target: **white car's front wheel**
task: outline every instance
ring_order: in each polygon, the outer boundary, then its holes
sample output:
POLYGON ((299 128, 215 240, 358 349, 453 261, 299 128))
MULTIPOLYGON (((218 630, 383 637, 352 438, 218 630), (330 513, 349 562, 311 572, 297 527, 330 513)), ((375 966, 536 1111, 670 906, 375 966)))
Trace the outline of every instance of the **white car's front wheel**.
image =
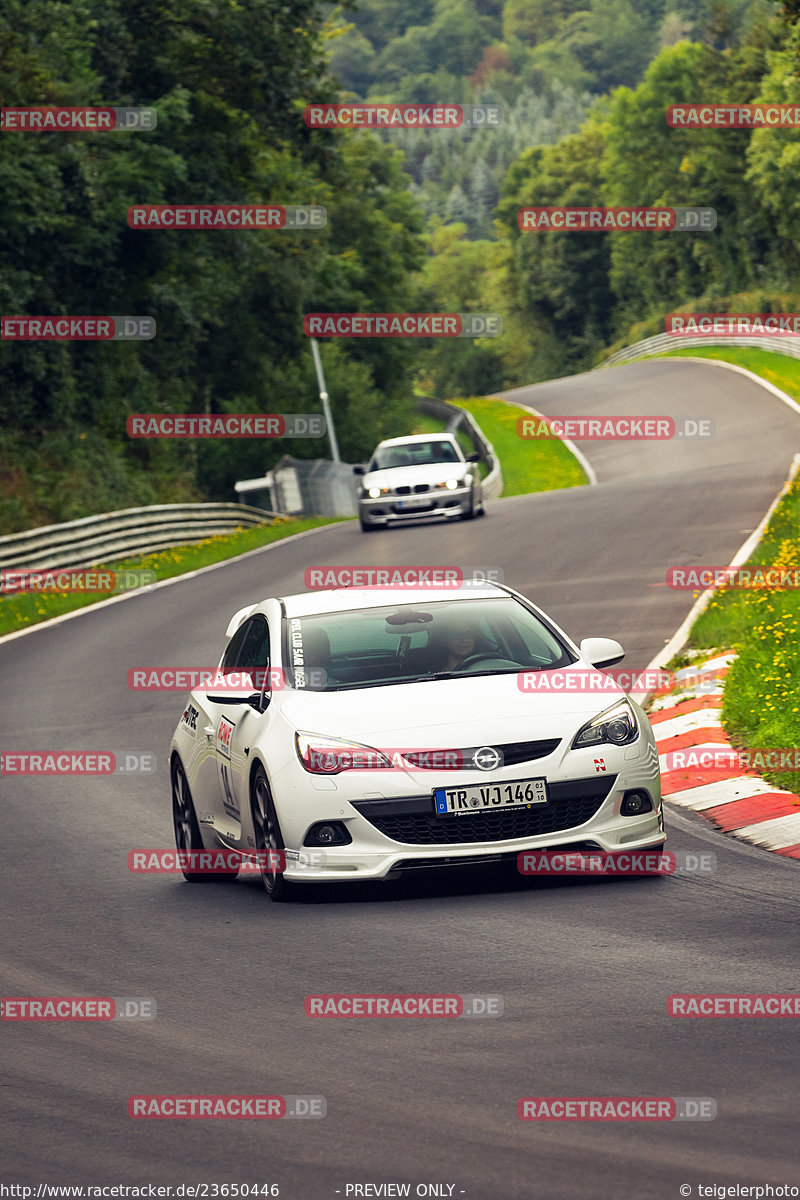
POLYGON ((256 769, 251 788, 251 804, 256 850, 262 852, 261 876, 266 892, 273 901, 285 900, 290 889, 278 864, 274 862, 274 856, 284 851, 284 843, 268 781, 263 767, 259 764, 256 769))

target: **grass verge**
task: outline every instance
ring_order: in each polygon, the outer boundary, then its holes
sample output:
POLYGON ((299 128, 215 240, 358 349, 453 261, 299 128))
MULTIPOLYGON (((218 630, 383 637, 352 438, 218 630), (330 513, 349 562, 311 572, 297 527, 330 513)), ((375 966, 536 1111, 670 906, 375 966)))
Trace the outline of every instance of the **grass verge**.
MULTIPOLYGON (((98 564, 113 570, 144 568, 155 571, 159 582, 220 562, 251 550, 265 546, 306 530, 333 523, 341 518, 322 517, 298 519, 281 517, 266 524, 238 530, 234 533, 210 538, 195 544, 173 547, 160 552, 126 559, 109 564, 98 564)), ((109 597, 109 593, 53 592, 0 596, 0 635, 16 631, 49 619, 96 603, 109 597)))
MULTIPOLYGON (((738 654, 727 677, 723 700, 722 719, 731 743, 740 748, 754 749, 799 747, 800 743, 800 590, 771 590, 764 588, 741 590, 720 588, 692 627, 687 649, 733 650, 738 654)), ((800 572, 800 478, 794 482, 773 513, 759 545, 746 566, 760 566, 800 572)), ((800 789, 798 772, 760 771, 771 784, 795 792, 800 789)))
POLYGON ((414 426, 411 432, 413 435, 437 433, 444 432, 446 428, 446 420, 426 414, 418 413, 414 426))
POLYGON ((494 448, 501 465, 504 497, 585 485, 588 481, 585 471, 559 438, 521 440, 517 434, 517 422, 522 412, 497 398, 453 399, 452 403, 468 411, 475 419, 494 448))

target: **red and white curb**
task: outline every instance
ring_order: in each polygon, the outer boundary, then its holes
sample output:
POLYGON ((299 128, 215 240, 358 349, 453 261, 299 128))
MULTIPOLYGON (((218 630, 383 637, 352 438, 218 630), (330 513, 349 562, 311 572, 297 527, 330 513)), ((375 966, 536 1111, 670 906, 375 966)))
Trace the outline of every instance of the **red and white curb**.
POLYGON ((753 772, 744 772, 737 766, 688 766, 678 769, 666 769, 673 764, 663 756, 679 750, 733 750, 720 720, 725 675, 735 657, 731 652, 693 665, 691 673, 714 672, 718 678, 709 684, 656 700, 648 713, 657 743, 662 774, 662 797, 670 802, 697 812, 718 829, 750 843, 785 856, 800 859, 800 796, 775 788, 753 772))

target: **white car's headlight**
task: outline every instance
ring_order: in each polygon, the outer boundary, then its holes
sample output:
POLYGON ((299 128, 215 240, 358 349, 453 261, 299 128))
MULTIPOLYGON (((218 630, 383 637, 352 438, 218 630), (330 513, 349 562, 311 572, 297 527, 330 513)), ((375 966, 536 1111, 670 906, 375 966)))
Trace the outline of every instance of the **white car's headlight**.
POLYGON ((382 494, 386 494, 389 490, 388 488, 370 487, 368 490, 368 494, 369 498, 374 499, 378 499, 382 494))
POLYGON ((584 725, 574 738, 572 748, 584 748, 606 743, 617 745, 625 745, 636 740, 639 730, 635 715, 629 701, 626 699, 619 702, 584 725))
POLYGON ((452 478, 445 481, 437 483, 432 486, 436 489, 443 489, 454 490, 466 485, 466 480, 452 478))
POLYGON ((298 731, 295 735, 296 752, 304 769, 310 773, 321 775, 334 775, 349 770, 392 769, 392 764, 388 758, 375 748, 348 740, 298 731))

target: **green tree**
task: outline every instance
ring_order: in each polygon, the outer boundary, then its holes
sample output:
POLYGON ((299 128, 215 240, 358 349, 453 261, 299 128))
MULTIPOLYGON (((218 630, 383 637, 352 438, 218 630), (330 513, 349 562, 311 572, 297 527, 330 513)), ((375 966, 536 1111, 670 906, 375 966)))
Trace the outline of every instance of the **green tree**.
POLYGON ((498 206, 498 216, 511 242, 516 295, 515 312, 530 319, 549 334, 554 344, 560 345, 564 369, 587 365, 591 354, 608 339, 613 319, 613 304, 609 286, 610 250, 606 234, 532 231, 519 231, 518 214, 523 207, 559 205, 589 206, 606 203, 602 161, 607 145, 600 111, 588 120, 580 132, 552 146, 525 151, 508 172, 504 193, 498 206))
MULTIPOLYGON (((214 490, 229 499, 240 459, 225 443, 129 442, 124 419, 133 411, 299 411, 308 406, 308 393, 298 394, 297 381, 307 377, 310 350, 301 324, 309 310, 401 310, 411 305, 410 275, 423 255, 422 218, 407 189, 396 152, 370 135, 307 130, 301 112, 309 99, 336 98, 335 86, 325 72, 318 4, 304 0, 285 6, 267 0, 141 0, 123 5, 118 0, 10 1, 0 12, 1 82, 5 104, 153 104, 159 112, 158 128, 147 134, 4 134, 0 142, 0 191, 7 220, 0 232, 0 295, 5 313, 146 314, 155 317, 159 334, 151 343, 2 343, 0 519, 6 529, 34 519, 55 520, 89 511, 214 490), (331 222, 321 231, 133 231, 126 224, 127 209, 135 203, 325 203, 331 222), (70 487, 50 487, 59 474, 70 487)), ((342 342, 333 356, 345 407, 355 413, 352 436, 371 444, 369 413, 380 426, 408 408, 415 347, 393 341, 342 342)), ((259 451, 275 458, 288 447, 271 443, 259 451)), ((320 452, 304 441, 298 453, 320 452)))

